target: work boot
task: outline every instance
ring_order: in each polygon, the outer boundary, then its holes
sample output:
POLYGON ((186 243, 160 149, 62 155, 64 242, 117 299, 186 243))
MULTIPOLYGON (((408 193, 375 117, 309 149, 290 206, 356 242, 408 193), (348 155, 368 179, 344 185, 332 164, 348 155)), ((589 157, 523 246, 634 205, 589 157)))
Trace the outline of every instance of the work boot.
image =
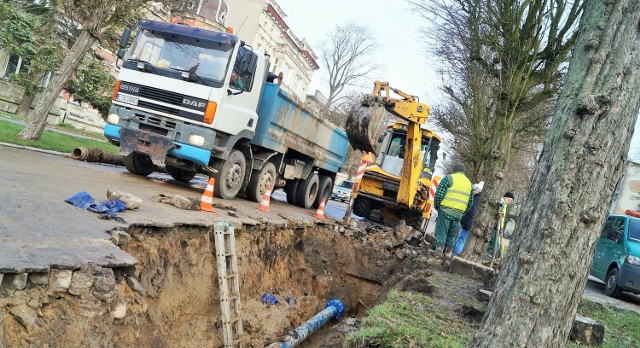
POLYGON ((444 247, 443 245, 437 245, 435 249, 436 252, 435 257, 435 258, 439 259, 443 257, 443 253, 444 247))
POLYGON ((452 258, 453 251, 453 247, 447 246, 446 248, 445 246, 444 252, 443 261, 446 262, 450 261, 452 258))

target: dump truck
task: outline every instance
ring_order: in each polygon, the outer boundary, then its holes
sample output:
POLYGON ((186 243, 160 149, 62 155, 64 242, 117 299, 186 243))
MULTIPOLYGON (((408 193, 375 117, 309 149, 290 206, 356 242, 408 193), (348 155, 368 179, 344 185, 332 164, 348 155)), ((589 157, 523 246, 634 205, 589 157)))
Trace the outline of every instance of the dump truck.
POLYGON ((429 194, 441 139, 438 135, 424 127, 429 111, 428 105, 419 102, 418 98, 391 87, 387 82, 375 81, 373 93, 364 97, 361 104, 350 112, 347 119, 347 136, 354 149, 375 154, 375 161, 365 169, 364 175, 353 191, 353 213, 372 221, 397 223, 403 219, 406 224, 425 232, 431 213, 433 201, 429 194), (387 126, 385 132, 380 136, 376 133, 385 117, 385 112, 400 118, 405 122, 394 122, 387 126), (397 94, 400 98, 391 97, 390 92, 397 94))
POLYGON ((117 145, 129 172, 145 176, 162 167, 177 181, 189 182, 199 172, 215 178, 214 196, 230 200, 241 193, 251 200, 260 201, 268 188, 286 190, 288 202, 305 208, 318 207, 323 199, 328 200, 336 177, 346 158, 348 141, 344 130, 305 109, 280 87, 283 78, 269 72, 269 57, 259 53, 232 33, 212 31, 180 24, 144 20, 137 23, 135 36, 129 46, 132 30, 125 30, 120 41, 118 56, 122 63, 114 89, 104 134, 110 142, 117 145))

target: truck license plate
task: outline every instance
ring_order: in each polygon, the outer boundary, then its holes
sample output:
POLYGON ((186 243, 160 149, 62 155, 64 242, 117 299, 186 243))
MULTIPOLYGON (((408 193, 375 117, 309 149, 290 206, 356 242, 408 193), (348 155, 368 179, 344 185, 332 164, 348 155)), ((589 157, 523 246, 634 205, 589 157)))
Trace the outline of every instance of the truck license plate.
POLYGON ((116 100, 121 102, 133 105, 137 105, 139 100, 138 98, 132 96, 121 94, 119 94, 116 96, 116 100))

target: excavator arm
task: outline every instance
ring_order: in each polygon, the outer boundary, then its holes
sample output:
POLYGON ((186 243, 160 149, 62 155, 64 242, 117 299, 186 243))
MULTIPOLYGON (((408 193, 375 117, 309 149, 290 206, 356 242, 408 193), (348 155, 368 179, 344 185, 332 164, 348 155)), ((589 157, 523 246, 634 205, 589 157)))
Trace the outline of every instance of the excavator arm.
POLYGON ((364 97, 360 107, 354 109, 348 116, 346 125, 347 135, 354 149, 366 152, 376 152, 376 134, 384 119, 385 111, 408 122, 406 139, 404 150, 404 160, 401 173, 401 177, 397 199, 398 203, 408 207, 412 207, 419 185, 418 180, 422 171, 422 164, 421 147, 422 143, 421 126, 427 120, 429 109, 426 104, 419 103, 417 98, 389 86, 388 82, 375 81, 373 93, 364 97), (397 94, 401 99, 391 97, 390 92, 397 94))

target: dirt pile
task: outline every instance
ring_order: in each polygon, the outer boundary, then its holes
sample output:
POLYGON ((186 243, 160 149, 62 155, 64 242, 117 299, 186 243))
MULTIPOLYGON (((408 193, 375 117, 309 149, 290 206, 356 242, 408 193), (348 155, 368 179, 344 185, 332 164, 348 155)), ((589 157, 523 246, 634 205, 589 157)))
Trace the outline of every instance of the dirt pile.
MULTIPOLYGON (((213 232, 211 226, 155 226, 150 224, 132 226, 125 230, 111 231, 114 242, 138 260, 136 268, 108 269, 92 266, 79 270, 54 270, 40 277, 48 280, 46 284, 29 281, 24 289, 3 288, 0 298, 0 347, 92 346, 101 347, 131 346, 152 347, 222 346, 220 314, 213 232)), ((318 226, 268 225, 264 224, 236 230, 237 252, 241 276, 241 291, 245 337, 248 346, 259 347, 278 340, 286 328, 297 326, 322 309, 330 298, 339 298, 344 302, 348 315, 360 315, 375 303, 384 282, 393 275, 400 259, 394 252, 372 242, 367 235, 352 235, 340 227, 331 225, 318 226), (276 305, 263 304, 260 299, 267 292, 280 300, 276 305)))

